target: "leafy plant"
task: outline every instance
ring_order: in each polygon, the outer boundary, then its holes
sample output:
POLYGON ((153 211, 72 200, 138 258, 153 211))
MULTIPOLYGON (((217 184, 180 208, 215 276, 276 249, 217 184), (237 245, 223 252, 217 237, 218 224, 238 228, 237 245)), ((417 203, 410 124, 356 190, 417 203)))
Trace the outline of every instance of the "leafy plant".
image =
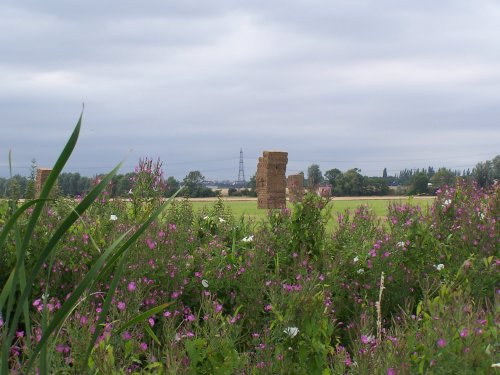
MULTIPOLYGON (((41 252, 37 254, 34 266, 27 270, 25 266, 25 259, 35 227, 59 174, 69 158, 76 144, 81 126, 83 112, 74 130, 64 149, 55 164, 40 194, 40 198, 25 203, 15 210, 0 232, 0 248, 6 240, 10 231, 14 231, 16 246, 16 264, 2 290, 0 301, 0 310, 5 320, 2 330, 2 348, 0 368, 1 375, 9 373, 10 349, 19 326, 21 314, 23 314, 27 343, 31 343, 30 330, 30 318, 27 305, 34 283, 41 273, 44 264, 53 262, 53 257, 59 241, 105 188, 119 169, 121 163, 102 179, 61 222, 41 252), (22 234, 17 227, 17 222, 22 214, 34 205, 29 222, 22 234)), ((115 280, 106 296, 103 307, 104 312, 101 316, 92 338, 89 342, 86 357, 88 358, 102 328, 102 323, 113 297, 119 275, 123 271, 124 261, 131 246, 169 203, 169 200, 156 209, 143 224, 129 236, 130 230, 123 234, 101 254, 83 280, 78 285, 49 322, 47 310, 48 290, 44 291, 43 302, 42 334, 34 349, 30 352, 23 371, 29 372, 40 354, 39 368, 40 374, 47 374, 50 367, 49 345, 54 333, 60 328, 82 298, 98 281, 114 272, 115 280)))

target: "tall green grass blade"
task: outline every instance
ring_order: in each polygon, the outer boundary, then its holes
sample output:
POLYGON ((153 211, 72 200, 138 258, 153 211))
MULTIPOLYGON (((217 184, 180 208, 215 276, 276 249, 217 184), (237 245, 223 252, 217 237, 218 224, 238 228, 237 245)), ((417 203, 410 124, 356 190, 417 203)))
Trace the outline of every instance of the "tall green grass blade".
MULTIPOLYGON (((116 174, 122 163, 121 163, 116 167, 97 184, 89 193, 62 222, 39 255, 36 262, 31 271, 26 287, 19 300, 21 302, 27 300, 37 276, 46 260, 54 249, 58 242, 71 226, 80 216, 95 200, 111 180, 114 175, 116 174)), ((19 318, 19 309, 17 309, 14 315, 14 321, 16 326, 19 318)), ((13 336, 15 328, 13 324, 9 333, 13 336)))
MULTIPOLYGON (((5 224, 0 233, 0 247, 1 249, 10 231, 14 226, 19 218, 26 210, 40 201, 44 201, 44 199, 34 199, 36 200, 29 201, 20 206, 13 214, 8 220, 5 224)), ((13 269, 5 285, 4 285, 0 294, 0 312, 3 311, 4 306, 10 293, 13 283, 14 274, 15 270, 13 269)))
MULTIPOLYGON (((91 205, 117 172, 121 165, 121 163, 100 181, 75 208, 66 218, 58 228, 40 254, 31 272, 27 285, 22 294, 19 300, 20 304, 28 299, 34 282, 43 265, 48 257, 54 249, 60 239, 85 210, 91 205)), ((14 315, 13 322, 8 335, 12 338, 15 332, 14 328, 18 324, 20 312, 18 307, 14 315)))
POLYGON ((147 319, 151 316, 160 312, 164 310, 174 302, 168 302, 163 304, 156 306, 136 316, 125 323, 119 328, 113 331, 112 333, 113 337, 122 333, 130 327, 147 319))
POLYGON ((64 321, 67 316, 73 309, 85 291, 91 286, 99 272, 99 271, 113 252, 123 240, 130 232, 130 230, 123 234, 111 245, 103 253, 93 265, 89 271, 61 307, 56 313, 44 332, 39 342, 31 354, 31 356, 27 364, 27 371, 30 370, 38 354, 46 343, 52 333, 56 330, 60 323, 64 321))
MULTIPOLYGON (((42 313, 42 320, 41 325, 42 333, 46 331, 47 326, 48 322, 48 310, 50 278, 53 267, 55 257, 54 250, 50 255, 50 260, 47 269, 47 277, 45 283, 45 289, 44 293, 42 297, 43 304, 42 313)), ((40 357, 40 374, 44 375, 48 374, 48 370, 50 367, 50 361, 48 348, 50 341, 48 341, 47 344, 43 345, 41 350, 40 357)))
MULTIPOLYGON (((31 323, 29 313, 29 305, 27 300, 23 305, 23 313, 25 324, 25 330, 26 343, 28 347, 31 347, 31 323)), ((24 264, 23 263, 23 267, 21 267, 20 272, 20 286, 21 290, 25 288, 26 286, 26 272, 24 264)))
POLYGON ((144 326, 145 330, 152 339, 156 342, 158 346, 161 346, 161 343, 156 335, 152 330, 148 324, 146 323, 144 326))
MULTIPOLYGON (((26 343, 28 347, 31 347, 31 325, 29 313, 29 307, 27 301, 23 305, 23 314, 25 321, 25 330, 26 343)), ((26 275, 25 264, 23 263, 20 268, 19 279, 21 291, 26 285, 26 275)), ((21 236, 17 222, 14 224, 15 240, 15 244, 16 248, 21 248, 21 236)))
MULTIPOLYGON (((20 236, 16 224, 20 216, 28 209, 39 202, 46 201, 46 199, 36 199, 26 202, 16 209, 12 215, 5 224, 0 233, 0 247, 1 249, 11 229, 16 228, 16 246, 20 247, 20 236)), ((14 287, 13 282, 15 270, 12 271, 0 294, 0 312, 2 312, 6 301, 9 296, 11 291, 14 287)), ((23 307, 23 311, 25 318, 25 322, 27 323, 26 332, 27 344, 30 346, 31 337, 29 315, 29 307, 27 303, 23 307)), ((26 279, 24 267, 24 262, 22 267, 20 269, 20 274, 21 290, 26 286, 26 279)), ((11 314, 6 313, 6 317, 11 314)), ((5 324, 8 325, 8 319, 5 324)))
POLYGON ((118 264, 117 264, 113 278, 108 291, 107 291, 105 299, 103 303, 101 312, 98 319, 95 330, 87 347, 87 350, 84 359, 83 363, 88 363, 88 359, 97 340, 103 329, 111 304, 111 302, 121 277, 126 259, 126 256, 130 248, 127 248, 123 253, 118 264))
POLYGON ((9 175, 11 179, 12 177, 12 151, 13 150, 9 149, 8 157, 9 169, 9 175))
MULTIPOLYGON (((14 274, 10 290, 7 306, 6 318, 9 319, 14 305, 16 291, 18 286, 20 269, 24 263, 25 255, 36 224, 44 206, 44 202, 41 201, 36 204, 27 226, 21 247, 17 249, 17 256, 14 274)), ((70 156, 76 144, 79 135, 83 113, 83 110, 72 134, 55 164, 44 185, 39 197, 43 199, 47 198, 60 173, 70 156)), ((18 323, 21 307, 27 298, 28 293, 23 293, 26 297, 21 297, 12 322, 5 322, 9 328, 7 336, 3 342, 0 372, 4 374, 8 373, 8 361, 10 342, 12 342, 18 323)), ((32 283, 28 282, 26 287, 25 292, 31 289, 32 283)))
MULTIPOLYGON (((41 347, 40 363, 39 367, 40 375, 47 375, 48 373, 48 355, 47 344, 46 344, 41 347)), ((48 317, 46 316, 48 315, 47 302, 48 297, 46 294, 43 296, 43 300, 42 319, 41 326, 42 332, 46 331, 48 317)), ((48 267, 49 271, 50 273, 50 267, 49 269, 48 267)))
POLYGON ((137 230, 122 246, 113 256, 113 258, 103 271, 101 275, 105 277, 110 275, 113 265, 125 250, 138 239, 138 238, 147 228, 163 211, 172 201, 179 193, 183 189, 181 188, 159 207, 155 210, 153 212, 149 217, 137 230))
POLYGON ((87 363, 94 345, 102 329, 103 324, 109 310, 109 307, 123 269, 125 259, 125 255, 128 251, 130 247, 140 236, 147 228, 163 211, 171 202, 180 191, 179 189, 177 192, 153 212, 149 217, 125 243, 121 247, 110 260, 101 274, 101 277, 104 276, 110 275, 113 266, 121 256, 122 257, 118 265, 114 276, 105 300, 103 304, 99 320, 94 333, 87 349, 85 357, 85 363, 87 363))
POLYGON ((14 273, 14 270, 12 270, 0 294, 0 313, 2 310, 2 308, 4 304, 7 299, 10 292, 10 289, 12 285, 14 273))

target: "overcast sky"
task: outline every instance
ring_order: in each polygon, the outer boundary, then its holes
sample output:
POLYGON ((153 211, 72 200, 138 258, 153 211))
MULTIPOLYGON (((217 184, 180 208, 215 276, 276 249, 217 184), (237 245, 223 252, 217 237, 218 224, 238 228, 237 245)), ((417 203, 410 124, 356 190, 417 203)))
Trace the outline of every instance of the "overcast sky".
POLYGON ((365 175, 381 175, 385 166, 391 176, 403 168, 446 167, 463 170, 500 153, 500 3, 496 0, 424 0, 418 1, 372 0, 201 1, 183 0, 142 1, 20 1, 2 0, 0 7, 0 176, 8 175, 8 152, 11 148, 14 172, 28 176, 31 159, 35 158, 40 166, 51 167, 65 144, 85 104, 81 136, 65 171, 91 175, 109 170, 125 157, 123 173, 131 171, 141 157, 162 158, 165 175, 182 179, 190 170, 200 170, 207 179, 237 179, 241 147, 243 151, 246 179, 255 173, 258 156, 265 150, 288 151, 287 175, 306 170, 311 163, 319 163, 321 170, 360 168, 365 175))

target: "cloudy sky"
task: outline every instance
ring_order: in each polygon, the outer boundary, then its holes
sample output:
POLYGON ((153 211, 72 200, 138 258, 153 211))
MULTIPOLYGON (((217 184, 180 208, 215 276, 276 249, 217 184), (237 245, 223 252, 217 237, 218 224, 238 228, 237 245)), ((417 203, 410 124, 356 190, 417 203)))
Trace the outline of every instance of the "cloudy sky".
POLYGON ((182 179, 190 170, 199 170, 209 179, 237 179, 240 153, 243 148, 246 178, 254 174, 258 157, 265 150, 288 151, 288 174, 305 171, 312 162, 320 165, 321 170, 360 168, 365 175, 381 175, 385 166, 391 175, 404 168, 441 167, 463 170, 500 153, 500 3, 495 0, 436 0, 408 1, 386 0, 325 0, 247 1, 225 0, 98 1, 2 0, 0 7, 0 176, 8 175, 8 153, 11 148, 14 172, 27 176, 32 158, 46 168, 53 164, 71 132, 85 103, 80 139, 65 171, 90 175, 107 171, 125 158, 123 173, 131 170, 141 157, 162 158, 165 175, 182 179))

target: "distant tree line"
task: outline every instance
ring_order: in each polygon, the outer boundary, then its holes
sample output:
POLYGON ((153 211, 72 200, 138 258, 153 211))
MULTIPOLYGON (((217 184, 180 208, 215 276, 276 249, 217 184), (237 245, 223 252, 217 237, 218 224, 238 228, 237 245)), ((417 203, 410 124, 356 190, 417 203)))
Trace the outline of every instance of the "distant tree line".
POLYGON ((443 167, 436 170, 431 166, 420 169, 404 169, 394 176, 389 176, 385 167, 381 177, 370 177, 362 175, 360 169, 354 168, 343 172, 336 168, 328 170, 323 174, 318 164, 312 164, 307 171, 306 186, 311 189, 323 184, 329 184, 332 188, 332 195, 339 196, 356 196, 387 195, 393 193, 414 195, 419 194, 433 194, 440 188, 446 185, 450 186, 454 184, 457 178, 463 178, 476 181, 479 187, 489 187, 496 181, 500 181, 500 154, 493 159, 478 163, 473 170, 453 170, 443 167))
MULTIPOLYGON (((183 179, 182 183, 171 176, 164 181, 163 188, 163 195, 170 198, 183 184, 184 188, 180 196, 197 197, 209 197, 216 196, 218 193, 205 185, 205 177, 198 171, 192 171, 183 179)), ((25 198, 33 198, 35 194, 35 173, 31 176, 27 177, 17 174, 10 178, 4 178, 0 177, 0 198, 10 198, 14 199, 25 198)), ((59 175, 57 188, 58 190, 58 195, 68 197, 84 196, 101 176, 88 177, 75 173, 64 172, 59 175)), ((110 185, 109 191, 112 198, 121 197, 127 198, 131 195, 133 187, 135 172, 134 172, 114 176, 110 185)))
MULTIPOLYGON (((500 154, 492 159, 477 163, 474 168, 460 171, 443 167, 436 170, 431 166, 420 169, 405 169, 393 176, 388 176, 386 167, 382 172, 382 177, 370 177, 362 175, 360 169, 354 168, 343 172, 337 168, 329 169, 323 175, 318 164, 313 164, 308 168, 305 183, 306 187, 312 189, 322 184, 329 184, 332 188, 332 195, 339 196, 379 196, 388 195, 395 192, 399 194, 434 194, 436 190, 445 185, 453 185, 458 177, 476 181, 480 187, 487 187, 500 180, 500 154)), ((180 195, 190 197, 211 197, 221 193, 206 186, 205 178, 200 171, 196 170, 188 173, 181 182, 171 176, 166 179, 162 185, 164 190, 163 195, 169 198, 182 186, 185 187, 180 195)), ((29 177, 17 174, 10 178, 0 178, 0 198, 33 198, 35 193, 36 161, 33 159, 29 177)), ((60 173, 58 181, 58 194, 62 196, 73 197, 85 195, 89 191, 100 176, 91 177, 83 176, 78 173, 67 173, 60 173)), ((135 172, 117 175, 112 180, 110 191, 111 197, 129 197, 133 188, 135 172)), ((244 188, 236 189, 235 187, 229 188, 229 196, 256 196, 256 179, 255 174, 244 188)))
POLYGON ((350 169, 344 172, 336 168, 328 170, 323 175, 318 164, 312 164, 308 169, 305 184, 310 190, 322 184, 329 184, 332 188, 332 195, 339 196, 377 196, 389 194, 389 186, 386 179, 382 177, 373 177, 363 176, 360 169, 356 168, 350 169))

